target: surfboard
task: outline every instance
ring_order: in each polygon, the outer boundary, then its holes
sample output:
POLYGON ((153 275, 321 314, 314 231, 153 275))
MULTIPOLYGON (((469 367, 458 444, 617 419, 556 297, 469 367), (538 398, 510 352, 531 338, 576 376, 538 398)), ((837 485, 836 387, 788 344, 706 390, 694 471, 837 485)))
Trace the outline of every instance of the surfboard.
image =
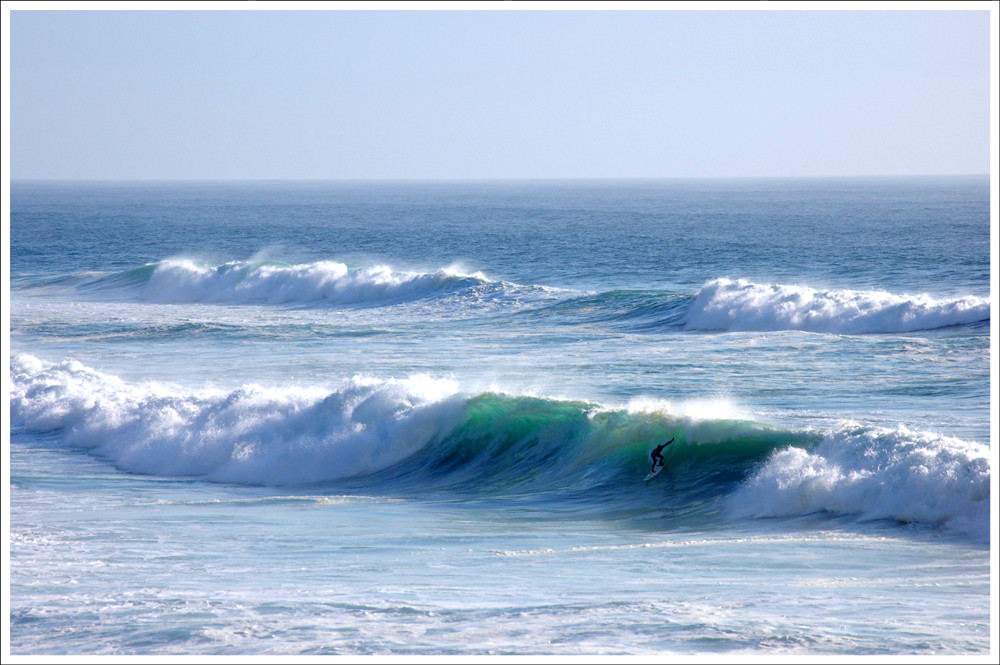
POLYGON ((664 467, 663 463, 657 466, 646 476, 644 480, 647 481, 656 476, 664 467))

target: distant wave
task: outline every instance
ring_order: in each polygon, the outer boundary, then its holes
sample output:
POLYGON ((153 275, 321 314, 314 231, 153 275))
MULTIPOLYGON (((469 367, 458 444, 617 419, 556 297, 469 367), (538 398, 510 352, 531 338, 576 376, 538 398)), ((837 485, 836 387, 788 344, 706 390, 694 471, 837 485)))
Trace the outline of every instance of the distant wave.
POLYGON ((584 324, 595 323, 608 324, 631 331, 652 331, 681 326, 688 307, 693 299, 690 294, 659 290, 612 290, 598 293, 565 297, 557 302, 547 304, 525 314, 531 316, 554 317, 555 320, 571 324, 584 324))
POLYGON ((989 298, 972 296, 939 299, 926 294, 896 294, 880 290, 816 289, 806 286, 756 283, 742 279, 714 278, 694 293, 652 289, 616 289, 587 293, 535 284, 519 284, 491 279, 481 272, 448 267, 428 272, 407 271, 381 265, 356 268, 334 261, 293 264, 270 261, 234 261, 216 265, 188 259, 170 259, 111 274, 91 272, 19 281, 14 288, 50 292, 83 293, 98 299, 133 300, 156 304, 222 304, 318 307, 331 306, 380 307, 439 300, 463 314, 503 312, 565 324, 602 324, 637 333, 667 330, 757 332, 793 330, 840 334, 899 333, 989 323, 991 314, 989 298))
POLYGON ((218 264, 180 258, 173 258, 114 273, 89 272, 51 277, 20 279, 15 286, 17 290, 75 297, 79 295, 99 301, 137 301, 155 304, 196 304, 295 306, 322 308, 326 306, 382 307, 421 301, 446 300, 466 305, 495 309, 511 306, 516 310, 536 302, 550 300, 560 289, 519 284, 491 279, 479 271, 468 271, 454 265, 427 272, 402 270, 385 265, 354 267, 335 261, 292 264, 274 261, 235 261, 218 264))
POLYGON ((663 511, 697 520, 710 501, 725 501, 732 518, 777 517, 823 512, 938 526, 978 538, 988 537, 990 469, 987 447, 926 432, 846 426, 824 436, 810 431, 792 431, 736 417, 725 404, 672 404, 648 400, 618 409, 595 404, 498 393, 464 394, 454 382, 422 376, 391 380, 355 377, 332 389, 312 386, 272 387, 248 385, 232 391, 183 391, 156 384, 132 385, 71 360, 53 365, 23 353, 11 358, 11 425, 50 434, 57 445, 83 449, 127 471, 168 476, 190 476, 223 482, 272 485, 359 481, 366 492, 417 492, 446 489, 469 495, 530 495, 552 504, 637 514, 663 511), (652 445, 672 437, 676 441, 666 449, 667 469, 650 483, 643 483, 652 445))
POLYGON ((232 262, 219 265, 202 264, 191 260, 171 259, 156 264, 141 292, 141 298, 147 301, 161 303, 186 303, 197 302, 218 303, 313 304, 321 302, 336 304, 352 304, 417 299, 452 291, 486 285, 492 283, 481 273, 466 274, 449 268, 427 273, 397 271, 384 265, 351 270, 345 263, 326 261, 295 265, 267 262, 232 262))
POLYGON ((696 295, 683 319, 684 328, 691 330, 761 331, 796 330, 815 332, 852 334, 867 333, 901 333, 988 321, 990 317, 990 301, 986 298, 972 296, 950 299, 936 299, 926 295, 898 295, 882 291, 820 290, 802 286, 756 284, 748 281, 719 278, 707 282, 696 295))

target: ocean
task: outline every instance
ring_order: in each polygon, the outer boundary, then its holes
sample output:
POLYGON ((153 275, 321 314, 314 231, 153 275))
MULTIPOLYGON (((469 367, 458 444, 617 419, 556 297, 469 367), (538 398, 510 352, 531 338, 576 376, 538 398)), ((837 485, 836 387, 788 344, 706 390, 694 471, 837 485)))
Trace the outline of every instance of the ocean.
POLYGON ((9 377, 10 650, 21 655, 683 655, 696 656, 989 655, 991 647, 990 182, 986 177, 444 182, 13 182, 10 203, 9 377), (662 472, 648 479, 654 447, 667 441, 662 472))

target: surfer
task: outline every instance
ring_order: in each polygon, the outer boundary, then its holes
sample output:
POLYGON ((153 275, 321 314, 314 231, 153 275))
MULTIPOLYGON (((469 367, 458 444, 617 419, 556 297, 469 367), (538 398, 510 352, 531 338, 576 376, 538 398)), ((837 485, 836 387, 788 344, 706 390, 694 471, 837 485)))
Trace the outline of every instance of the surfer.
POLYGON ((668 445, 674 441, 674 437, 668 441, 658 446, 651 452, 650 456, 653 462, 651 469, 651 473, 655 471, 658 463, 661 467, 666 463, 662 455, 662 450, 668 445))

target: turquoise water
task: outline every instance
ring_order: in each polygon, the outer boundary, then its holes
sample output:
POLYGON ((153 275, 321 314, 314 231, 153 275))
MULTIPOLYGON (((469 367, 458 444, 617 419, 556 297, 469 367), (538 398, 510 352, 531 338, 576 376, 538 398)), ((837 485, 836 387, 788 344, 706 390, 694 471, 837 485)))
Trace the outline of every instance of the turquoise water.
POLYGON ((989 182, 984 178, 456 183, 13 184, 11 208, 11 650, 21 654, 986 654, 990 648, 989 182), (672 437, 663 473, 645 482, 651 448, 672 437))

